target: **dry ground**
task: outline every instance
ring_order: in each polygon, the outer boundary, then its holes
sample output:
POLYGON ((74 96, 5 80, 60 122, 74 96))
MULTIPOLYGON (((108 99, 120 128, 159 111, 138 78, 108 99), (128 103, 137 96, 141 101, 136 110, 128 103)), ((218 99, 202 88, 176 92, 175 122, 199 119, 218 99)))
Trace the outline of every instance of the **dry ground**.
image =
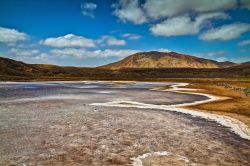
MULTIPOLYGON (((99 102, 98 97, 101 94, 93 95, 88 94, 82 99, 47 100, 41 101, 39 100, 18 102, 14 103, 9 102, 0 104, 0 165, 87 165, 102 166, 119 165, 131 165, 131 158, 147 153, 163 151, 171 152, 173 156, 150 156, 142 161, 144 166, 151 165, 189 165, 196 164, 197 166, 214 165, 249 165, 250 159, 250 142, 231 132, 225 127, 213 122, 179 113, 149 109, 106 107, 101 107, 88 105, 88 103, 99 102), (188 163, 183 162, 179 156, 189 159, 188 163)), ((232 97, 231 101, 218 102, 222 106, 212 106, 217 103, 212 103, 195 106, 198 109, 210 110, 214 113, 244 117, 242 121, 246 123, 249 118, 249 98, 239 92, 235 92, 216 84, 224 81, 210 82, 206 80, 182 80, 179 82, 191 82, 190 87, 204 89, 203 92, 232 97), (235 109, 231 109, 230 105, 223 102, 235 103, 235 109), (229 112, 238 109, 242 111, 229 112), (245 103, 240 105, 238 102, 245 103), (211 109, 207 106, 210 105, 211 109)), ((240 86, 248 86, 250 82, 244 81, 233 81, 228 83, 240 86)), ((144 95, 146 102, 150 98, 150 94, 144 95)), ((158 96, 153 96, 158 100, 168 99, 166 96, 162 99, 158 96)), ((151 95, 155 94, 155 91, 150 91, 151 95)), ((71 89, 72 94, 80 90, 75 91, 71 89)), ((108 95, 101 98, 108 98, 108 95)), ((179 98, 183 95, 178 94, 179 98)), ((141 94, 137 90, 137 94, 141 94)))
POLYGON ((229 97, 229 99, 224 100, 220 101, 202 104, 197 105, 188 107, 198 110, 223 115, 225 115, 238 119, 243 122, 250 127, 250 94, 248 94, 248 97, 244 92, 234 89, 241 88, 250 88, 250 80, 248 79, 240 79, 236 80, 232 79, 189 79, 187 80, 181 80, 183 81, 191 83, 187 88, 200 89, 199 92, 220 96, 229 97), (233 89, 226 86, 228 86, 235 88, 233 89))

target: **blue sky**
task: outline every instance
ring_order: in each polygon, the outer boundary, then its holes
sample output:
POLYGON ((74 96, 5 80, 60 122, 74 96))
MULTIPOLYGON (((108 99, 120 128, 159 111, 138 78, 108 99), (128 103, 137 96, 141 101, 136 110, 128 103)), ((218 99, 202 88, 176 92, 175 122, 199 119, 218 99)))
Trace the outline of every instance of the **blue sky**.
POLYGON ((59 65, 80 66, 96 66, 105 64, 116 61, 136 52, 153 50, 164 51, 173 51, 182 53, 220 61, 230 61, 239 62, 250 61, 250 0, 151 0, 52 0, 0 0, 0 55, 6 57, 31 63, 50 63, 59 65))

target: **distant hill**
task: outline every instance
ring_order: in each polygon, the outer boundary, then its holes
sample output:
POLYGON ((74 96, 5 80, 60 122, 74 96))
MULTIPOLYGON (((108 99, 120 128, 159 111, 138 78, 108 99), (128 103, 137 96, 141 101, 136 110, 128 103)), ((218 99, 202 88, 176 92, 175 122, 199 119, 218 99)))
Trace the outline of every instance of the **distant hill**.
POLYGON ((238 65, 238 64, 228 61, 224 61, 226 62, 216 62, 220 65, 218 66, 222 68, 231 67, 237 65, 238 65))
POLYGON ((9 76, 13 76, 30 77, 34 77, 49 76, 47 77, 56 76, 76 76, 74 77, 81 76, 85 76, 96 73, 96 69, 94 68, 80 67, 61 66, 42 64, 29 64, 19 61, 13 60, 8 58, 0 57, 0 75, 9 76))
POLYGON ((248 62, 241 63, 241 65, 243 65, 250 66, 250 61, 248 62))
MULTIPOLYGON (((204 68, 124 68, 117 70, 111 70, 98 67, 96 68, 77 67, 61 66, 41 64, 28 64, 20 61, 16 61, 11 59, 0 57, 0 80, 5 80, 9 81, 24 80, 163 80, 169 78, 240 78, 250 78, 250 66, 249 62, 241 64, 234 64, 230 67, 204 68)), ((222 66, 227 66, 227 64, 223 63, 222 66)), ((218 61, 217 64, 221 64, 218 61)), ((231 63, 228 64, 231 65, 231 63)))
POLYGON ((127 57, 120 61, 106 65, 99 67, 104 69, 115 70, 125 68, 156 68, 214 68, 229 67, 235 65, 234 63, 230 62, 217 62, 217 61, 200 58, 193 56, 181 54, 174 52, 163 52, 152 51, 148 52, 142 52, 136 53, 127 57))

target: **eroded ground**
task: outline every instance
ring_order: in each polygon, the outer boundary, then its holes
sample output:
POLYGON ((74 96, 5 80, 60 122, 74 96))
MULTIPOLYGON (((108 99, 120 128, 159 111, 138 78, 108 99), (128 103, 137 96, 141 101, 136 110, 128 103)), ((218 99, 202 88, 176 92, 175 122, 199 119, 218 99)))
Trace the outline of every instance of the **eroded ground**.
POLYGON ((80 83, 64 83, 59 83, 12 84, 0 84, 0 165, 131 165, 135 158, 144 154, 156 152, 167 152, 169 155, 152 155, 141 160, 143 165, 248 165, 250 162, 250 144, 249 140, 243 139, 226 128, 216 123, 202 119, 179 113, 150 109, 127 108, 92 106, 91 103, 109 102, 115 100, 127 100, 157 104, 168 104, 197 101, 196 100, 205 100, 205 97, 194 95, 152 91, 148 89, 162 86, 162 84, 144 84, 146 83, 111 85, 113 84, 84 82, 80 83))

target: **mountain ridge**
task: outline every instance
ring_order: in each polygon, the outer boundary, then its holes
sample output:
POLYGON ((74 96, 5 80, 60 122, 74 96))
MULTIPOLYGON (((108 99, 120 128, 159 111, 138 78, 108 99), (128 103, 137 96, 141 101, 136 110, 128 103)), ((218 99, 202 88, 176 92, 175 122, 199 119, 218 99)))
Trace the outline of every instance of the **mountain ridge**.
POLYGON ((230 67, 210 68, 121 68, 116 70, 112 70, 100 67, 82 67, 64 66, 60 66, 45 64, 28 64, 21 61, 17 61, 12 59, 6 58, 0 56, 0 80, 4 81, 19 80, 27 80, 25 81, 32 80, 155 80, 171 78, 250 78, 250 62, 246 62, 241 64, 235 64, 235 63, 231 66, 232 62, 216 62, 223 66, 227 66, 230 65, 230 67))
POLYGON ((141 52, 133 54, 117 62, 116 62, 98 67, 100 68, 112 70, 118 70, 124 68, 213 68, 230 67, 236 64, 232 62, 218 62, 214 60, 206 59, 193 56, 189 55, 182 54, 174 52, 166 52, 150 51, 148 52, 141 52))

